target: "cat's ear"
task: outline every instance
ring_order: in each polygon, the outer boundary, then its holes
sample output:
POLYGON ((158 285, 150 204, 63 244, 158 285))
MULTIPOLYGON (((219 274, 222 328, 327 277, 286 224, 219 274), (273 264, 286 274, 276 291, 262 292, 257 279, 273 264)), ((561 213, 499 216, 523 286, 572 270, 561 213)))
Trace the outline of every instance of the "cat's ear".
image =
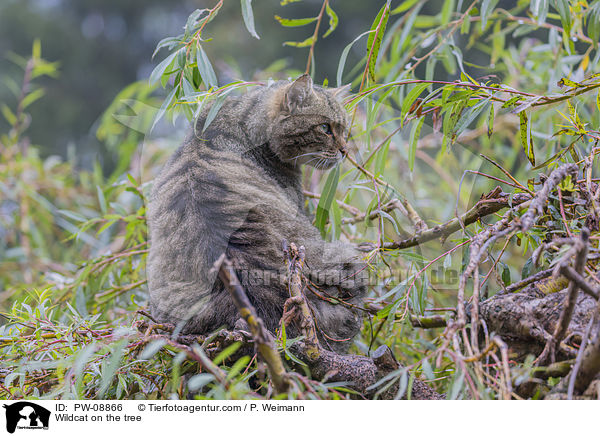
POLYGON ((309 74, 304 74, 294 81, 287 90, 284 98, 283 105, 284 110, 290 113, 295 112, 297 108, 304 106, 308 101, 313 92, 313 81, 309 74))
POLYGON ((334 88, 329 89, 329 91, 333 97, 334 97, 339 101, 341 102, 347 98, 350 94, 351 84, 347 84, 340 87, 334 88))

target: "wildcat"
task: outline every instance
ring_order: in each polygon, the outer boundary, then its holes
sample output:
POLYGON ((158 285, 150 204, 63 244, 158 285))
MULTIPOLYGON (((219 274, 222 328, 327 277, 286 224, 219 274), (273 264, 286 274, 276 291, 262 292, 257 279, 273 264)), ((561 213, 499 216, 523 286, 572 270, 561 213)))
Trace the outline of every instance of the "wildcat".
MULTIPOLYGON (((148 209, 151 248, 147 268, 151 312, 158 321, 178 324, 183 333, 207 334, 223 326, 233 328, 240 317, 228 293, 212 268, 215 261, 224 253, 231 259, 241 283, 267 328, 273 331, 278 327, 285 302, 289 295, 287 284, 272 277, 285 276, 285 263, 282 247, 283 239, 305 247, 306 261, 304 272, 312 284, 306 292, 322 345, 339 352, 345 352, 361 326, 360 306, 366 291, 364 280, 364 265, 354 247, 344 242, 324 242, 304 210, 300 168, 303 163, 327 170, 340 162, 346 150, 347 115, 334 90, 314 85, 309 75, 304 75, 292 82, 282 81, 253 90, 241 97, 228 97, 209 126, 201 134, 209 109, 203 111, 196 122, 195 133, 175 152, 154 182, 148 209)), ((300 334, 293 325, 286 330, 289 338, 300 334)))

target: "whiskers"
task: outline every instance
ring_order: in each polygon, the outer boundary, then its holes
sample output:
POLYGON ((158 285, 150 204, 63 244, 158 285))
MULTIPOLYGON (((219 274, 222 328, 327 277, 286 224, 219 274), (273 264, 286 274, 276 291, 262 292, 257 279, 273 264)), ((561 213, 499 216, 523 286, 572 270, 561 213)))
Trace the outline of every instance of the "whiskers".
POLYGON ((306 161, 301 163, 306 165, 310 165, 319 170, 324 169, 329 169, 338 164, 342 161, 345 156, 336 152, 330 152, 319 151, 315 152, 310 152, 302 154, 286 160, 286 161, 293 162, 296 167, 298 164, 298 159, 308 157, 312 157, 306 161))
POLYGON ((307 156, 317 156, 317 157, 312 159, 305 163, 308 163, 314 161, 312 160, 318 159, 321 153, 317 152, 308 152, 310 153, 305 153, 297 156, 290 159, 285 160, 289 162, 294 162, 294 166, 297 166, 298 162, 298 159, 307 156))

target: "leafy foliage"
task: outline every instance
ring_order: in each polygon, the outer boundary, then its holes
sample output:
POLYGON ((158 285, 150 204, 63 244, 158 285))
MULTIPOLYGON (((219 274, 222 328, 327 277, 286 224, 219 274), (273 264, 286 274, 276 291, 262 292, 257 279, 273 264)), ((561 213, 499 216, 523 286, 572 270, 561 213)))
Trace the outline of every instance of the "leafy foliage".
MULTIPOLYGON (((475 364, 445 347, 443 335, 414 327, 413 319, 456 304, 458 279, 469 263, 469 243, 494 221, 480 220, 443 242, 402 250, 389 247, 423 230, 420 223, 439 224, 470 208, 479 196, 500 184, 515 194, 532 194, 544 179, 540 174, 568 161, 588 170, 590 184, 597 175, 594 165, 600 138, 600 82, 598 45, 600 2, 561 1, 519 2, 511 9, 497 8, 498 1, 444 2, 437 14, 426 14, 425 1, 407 0, 394 4, 382 1, 369 29, 360 29, 339 56, 336 84, 351 83, 353 93, 346 101, 352 120, 352 150, 344 164, 324 177, 314 169, 306 169, 307 207, 325 239, 344 238, 368 248, 364 257, 378 282, 372 288, 363 332, 356 342, 357 351, 365 353, 384 343, 392 348, 406 366, 371 387, 377 394, 393 382, 410 395, 413 377, 420 376, 449 398, 500 398, 504 387, 509 381, 500 360, 495 360, 484 378, 475 364)), ((150 84, 136 83, 122 91, 101 121, 97 135, 115 147, 123 143, 118 171, 106 180, 99 170, 89 173, 53 158, 42 160, 23 134, 29 122, 26 111, 44 92, 31 84, 39 75, 56 75, 57 64, 42 60, 40 44, 35 42, 30 60, 14 56, 25 72, 17 108, 1 107, 11 129, 1 137, 0 300, 12 305, 0 330, 1 398, 264 398, 273 396, 262 366, 252 357, 233 358, 235 345, 208 359, 208 341, 186 345, 155 335, 142 314, 147 300, 144 269, 147 247, 145 207, 150 178, 166 150, 148 140, 144 146, 152 158, 140 162, 150 177, 143 182, 127 173, 137 146, 164 115, 173 120, 182 114, 191 122, 207 104, 212 104, 204 128, 214 119, 225 97, 256 82, 240 80, 223 85, 203 47, 209 23, 216 18, 223 2, 219 0, 213 8, 191 12, 182 34, 159 41, 155 54, 169 51, 150 74, 150 84), (152 94, 159 83, 167 92, 158 110, 143 109, 159 98, 152 94), (130 109, 143 115, 135 127, 123 121, 130 109)), ((478 270, 486 296, 506 287, 515 278, 536 273, 535 255, 548 268, 566 253, 544 247, 552 236, 566 237, 582 228, 590 216, 574 196, 585 181, 565 179, 538 226, 507 239, 501 248, 490 246, 488 259, 478 270)), ((284 27, 314 26, 314 33, 303 41, 285 43, 297 49, 308 49, 306 72, 315 68, 314 46, 343 24, 328 0, 323 1, 317 16, 301 19, 273 18, 284 27)), ((349 395, 350 387, 330 384, 297 373, 290 398, 337 398, 349 395)), ((240 24, 256 39, 251 0, 242 0, 240 24)), ((530 360, 510 367, 514 384, 532 369, 530 360)), ((288 362, 296 359, 288 350, 284 331, 280 343, 288 362)), ((442 318, 450 321, 454 312, 442 309, 442 318)))

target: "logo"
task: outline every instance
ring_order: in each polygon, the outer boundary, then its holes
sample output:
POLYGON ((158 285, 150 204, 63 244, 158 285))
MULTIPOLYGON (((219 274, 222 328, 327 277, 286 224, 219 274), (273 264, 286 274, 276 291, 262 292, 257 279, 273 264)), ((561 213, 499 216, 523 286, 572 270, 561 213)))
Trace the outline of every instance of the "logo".
POLYGON ((23 429, 48 429, 49 420, 51 412, 45 408, 34 403, 25 401, 21 401, 8 405, 4 405, 6 417, 6 428, 9 433, 14 433, 16 428, 23 429))

